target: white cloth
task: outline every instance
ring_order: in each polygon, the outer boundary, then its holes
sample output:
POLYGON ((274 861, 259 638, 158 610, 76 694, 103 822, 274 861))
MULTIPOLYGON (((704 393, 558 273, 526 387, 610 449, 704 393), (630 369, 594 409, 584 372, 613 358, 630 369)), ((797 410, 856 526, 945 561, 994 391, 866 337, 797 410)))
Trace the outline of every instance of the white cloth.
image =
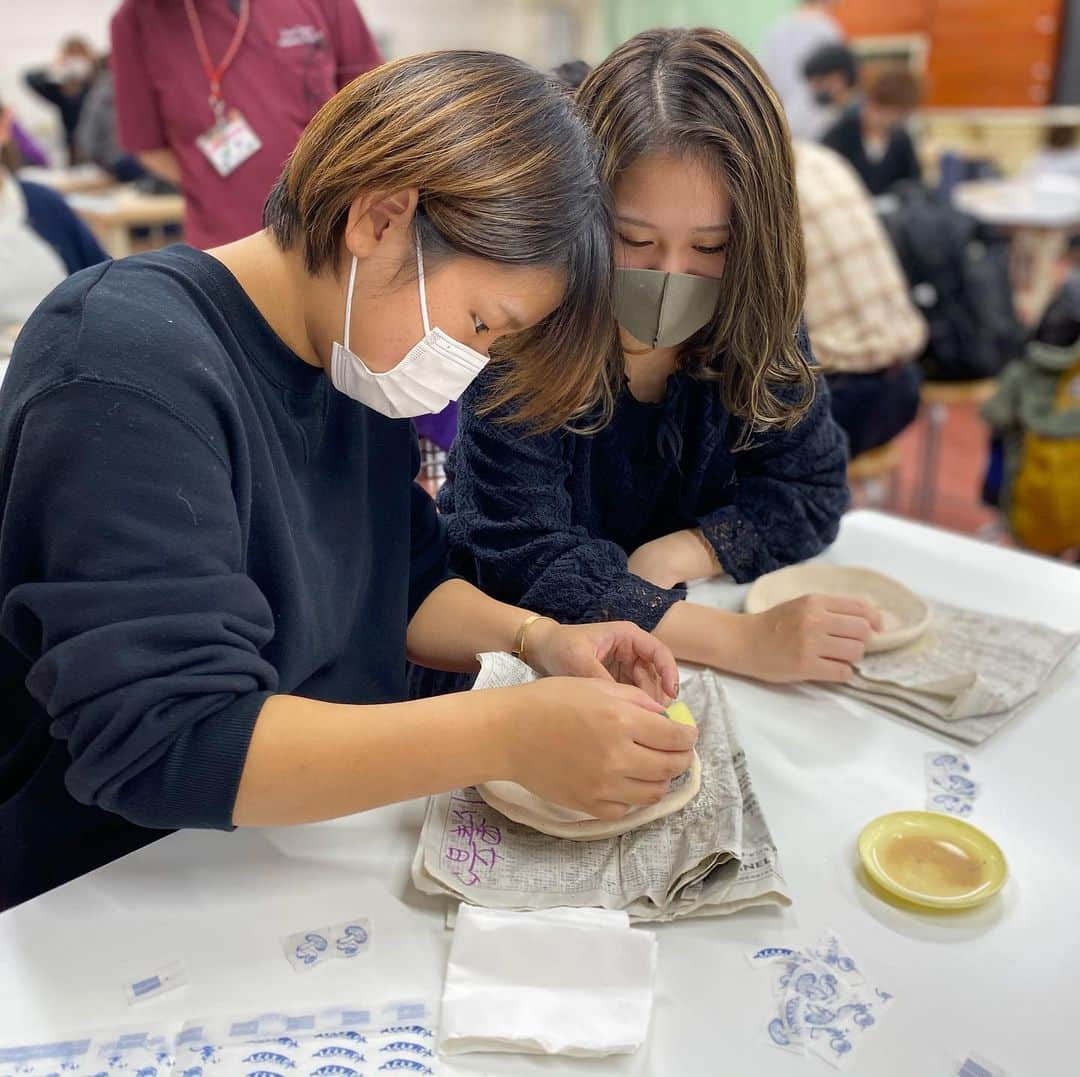
POLYGON ((635 1051, 646 1039, 651 1012, 658 943, 651 933, 631 927, 626 912, 596 909, 555 909, 533 912, 514 912, 461 905, 446 974, 439 1044, 444 1053, 483 1051, 598 1056, 635 1051))
POLYGON ((784 106, 793 138, 817 139, 830 120, 830 109, 815 103, 802 70, 809 56, 823 45, 844 40, 839 24, 825 13, 818 11, 797 11, 779 19, 766 34, 760 49, 759 59, 784 106))
POLYGON ((26 200, 20 185, 9 175, 0 170, 0 325, 24 322, 45 296, 67 276, 66 267, 56 251, 32 229, 29 223, 26 200))

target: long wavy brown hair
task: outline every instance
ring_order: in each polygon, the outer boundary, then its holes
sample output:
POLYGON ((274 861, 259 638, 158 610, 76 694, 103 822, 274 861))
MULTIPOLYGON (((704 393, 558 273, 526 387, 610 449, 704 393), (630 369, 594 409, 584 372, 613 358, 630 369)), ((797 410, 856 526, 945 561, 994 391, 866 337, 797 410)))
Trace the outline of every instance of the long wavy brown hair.
POLYGON ((604 179, 613 190, 623 172, 643 157, 666 153, 684 154, 704 162, 727 188, 732 202, 731 229, 718 307, 712 322, 682 346, 680 366, 699 378, 717 380, 726 407, 757 429, 794 426, 814 398, 814 372, 796 344, 805 290, 805 259, 795 185, 793 149, 782 107, 764 72, 751 54, 729 35, 713 29, 657 29, 638 34, 618 48, 588 76, 578 91, 578 102, 600 146, 604 179))
POLYGON ((359 77, 322 107, 307 127, 266 204, 263 221, 283 249, 302 248, 309 273, 341 272, 344 229, 351 204, 361 193, 416 188, 420 193, 415 225, 431 264, 460 253, 510 265, 552 268, 565 276, 566 290, 561 306, 535 327, 499 338, 492 348, 493 387, 483 406, 535 430, 553 429, 585 411, 610 414, 613 388, 621 374, 621 358, 612 354, 613 229, 607 188, 600 177, 598 150, 573 101, 556 80, 509 56, 479 51, 448 51, 412 56, 383 65, 359 77))

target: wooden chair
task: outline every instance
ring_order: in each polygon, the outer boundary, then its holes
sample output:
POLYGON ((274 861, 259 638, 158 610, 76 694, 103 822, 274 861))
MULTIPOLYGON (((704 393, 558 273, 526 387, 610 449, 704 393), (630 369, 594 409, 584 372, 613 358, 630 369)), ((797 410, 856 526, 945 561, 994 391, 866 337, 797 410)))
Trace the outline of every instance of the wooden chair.
POLYGON ((847 473, 849 485, 866 491, 868 502, 873 505, 895 507, 897 500, 898 484, 901 455, 896 439, 881 446, 863 453, 849 461, 847 473))
POLYGON ((993 396, 998 384, 995 378, 966 382, 924 382, 920 391, 920 399, 925 411, 925 417, 919 467, 920 481, 916 496, 917 514, 924 519, 931 519, 936 500, 942 432, 950 407, 961 406, 979 407, 993 396))

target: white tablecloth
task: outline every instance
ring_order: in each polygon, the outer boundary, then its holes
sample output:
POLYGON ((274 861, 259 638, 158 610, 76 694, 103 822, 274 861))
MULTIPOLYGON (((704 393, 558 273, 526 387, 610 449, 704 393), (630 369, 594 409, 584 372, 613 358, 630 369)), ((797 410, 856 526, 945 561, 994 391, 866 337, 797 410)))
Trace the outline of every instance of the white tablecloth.
MULTIPOLYGON (((871 1077, 948 1075, 971 1050, 1018 1074, 1071 1074, 1074 998, 1080 961, 1080 863, 1076 843, 1080 813, 1080 654, 1072 655, 1025 713, 969 756, 982 789, 973 819, 1001 843, 1013 873, 1002 895, 980 911, 942 916, 902 911, 869 894, 856 871, 855 840, 864 822, 886 811, 924 806, 923 753, 943 740, 903 722, 813 689, 775 689, 727 678, 733 714, 788 877, 795 905, 788 911, 754 910, 731 918, 661 925, 657 999, 648 1043, 636 1056, 592 1062, 487 1055, 455 1059, 449 1072, 466 1074, 725 1075, 740 1077, 829 1072, 821 1061, 794 1058, 766 1044, 763 1031, 770 1012, 769 975, 751 970, 744 956, 749 946, 783 940, 813 941, 825 927, 835 928, 875 982, 896 994, 896 1004, 857 1055, 852 1072, 871 1077)), ((0 916, 0 1043, 26 1042, 90 1028, 200 1016, 419 995, 438 998, 449 943, 441 903, 414 893, 407 872, 423 813, 420 801, 327 824, 231 833, 182 832, 0 916), (373 920, 373 951, 357 963, 338 962, 297 976, 281 954, 281 935, 362 914, 373 920), (180 958, 187 962, 191 985, 131 1010, 120 986, 180 958)), ((829 560, 878 568, 934 598, 1080 630, 1080 571, 868 512, 849 515, 829 560)), ((737 599, 736 589, 713 583, 699 590, 697 597, 728 605, 737 599)))

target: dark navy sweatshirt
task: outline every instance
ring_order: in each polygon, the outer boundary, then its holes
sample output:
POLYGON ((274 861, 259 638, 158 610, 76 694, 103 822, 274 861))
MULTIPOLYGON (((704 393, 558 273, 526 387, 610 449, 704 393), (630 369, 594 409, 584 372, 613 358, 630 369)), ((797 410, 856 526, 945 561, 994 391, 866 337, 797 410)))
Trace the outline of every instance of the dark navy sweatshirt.
POLYGON ((210 256, 184 246, 80 271, 59 287, 33 315, 17 342, 0 397, 0 908, 20 902, 179 827, 228 828, 253 725, 268 695, 284 692, 333 702, 378 703, 405 698, 405 632, 414 610, 447 576, 444 538, 431 500, 414 482, 419 457, 411 423, 386 419, 335 391, 323 372, 305 363, 280 341, 229 272, 210 256))

